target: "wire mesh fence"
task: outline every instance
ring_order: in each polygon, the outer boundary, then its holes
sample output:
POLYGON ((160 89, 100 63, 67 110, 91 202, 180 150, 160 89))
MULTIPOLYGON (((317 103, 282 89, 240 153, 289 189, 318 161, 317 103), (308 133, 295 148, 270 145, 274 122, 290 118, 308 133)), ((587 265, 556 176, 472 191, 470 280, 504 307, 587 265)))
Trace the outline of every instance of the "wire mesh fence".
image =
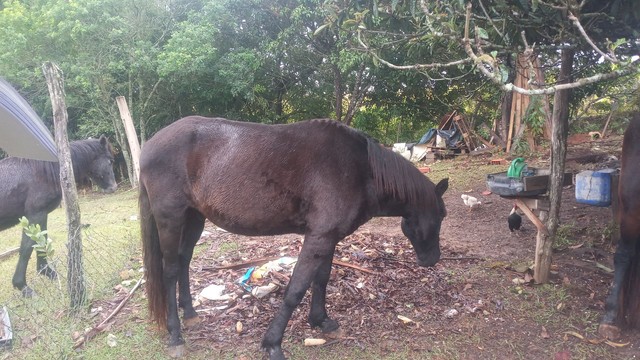
MULTIPOLYGON (((102 315, 96 305, 102 300, 112 298, 116 289, 133 286, 136 279, 142 276, 141 269, 137 220, 133 219, 123 219, 120 231, 106 233, 87 225, 82 231, 82 265, 78 268, 69 269, 69 264, 76 263, 69 260, 66 240, 56 239, 59 243, 54 255, 49 260, 49 265, 57 274, 55 280, 33 271, 36 253, 32 257, 26 281, 34 292, 34 297, 25 298, 19 290, 5 291, 0 295, 0 310, 4 306, 7 310, 10 326, 0 333, 0 339, 8 332, 13 338, 0 344, 0 360, 7 358, 36 359, 46 358, 57 359, 75 358, 81 355, 74 348, 87 329, 96 325, 101 319, 102 315), (73 294, 68 283, 69 275, 74 276, 81 274, 84 290, 82 306, 76 309, 71 306, 73 294)), ((6 283, 12 281, 9 273, 0 280, 6 283)))

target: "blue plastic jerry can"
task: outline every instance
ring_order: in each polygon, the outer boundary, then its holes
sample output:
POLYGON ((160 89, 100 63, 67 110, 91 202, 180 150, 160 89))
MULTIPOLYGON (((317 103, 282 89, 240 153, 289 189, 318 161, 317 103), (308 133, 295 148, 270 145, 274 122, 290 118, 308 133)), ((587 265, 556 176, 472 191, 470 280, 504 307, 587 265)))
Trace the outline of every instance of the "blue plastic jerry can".
POLYGON ((612 174, 616 173, 617 169, 604 169, 597 171, 582 171, 576 175, 575 188, 575 196, 577 202, 594 206, 605 207, 610 206, 611 202, 611 198, 612 188, 612 174))

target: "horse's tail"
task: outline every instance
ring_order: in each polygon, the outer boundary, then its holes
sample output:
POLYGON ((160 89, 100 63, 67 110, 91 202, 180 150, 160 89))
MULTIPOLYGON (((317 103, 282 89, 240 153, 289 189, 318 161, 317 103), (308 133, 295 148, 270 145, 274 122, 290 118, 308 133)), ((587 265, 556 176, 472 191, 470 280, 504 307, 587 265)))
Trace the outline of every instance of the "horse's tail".
POLYGON ((167 311, 166 293, 163 279, 163 262, 157 226, 150 205, 149 199, 146 188, 141 181, 139 187, 139 205, 141 229, 141 234, 143 250, 147 298, 150 317, 162 327, 166 327, 167 311))

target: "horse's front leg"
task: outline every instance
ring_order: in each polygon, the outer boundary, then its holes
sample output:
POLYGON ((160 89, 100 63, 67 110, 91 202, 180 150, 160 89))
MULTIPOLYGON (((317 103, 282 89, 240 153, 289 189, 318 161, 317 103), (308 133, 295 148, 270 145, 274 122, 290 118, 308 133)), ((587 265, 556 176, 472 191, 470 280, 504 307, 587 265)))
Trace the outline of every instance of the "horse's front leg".
POLYGON ((316 277, 317 272, 324 264, 329 263, 329 270, 334 251, 335 243, 326 238, 318 237, 314 237, 307 235, 293 272, 291 279, 285 291, 283 302, 277 314, 270 324, 262 341, 262 347, 266 350, 269 355, 270 360, 280 360, 285 359, 281 346, 282 341, 285 328, 294 310, 303 298, 311 283, 316 277))
POLYGON ((26 271, 28 263, 33 251, 33 245, 36 243, 29 237, 23 233, 19 252, 19 258, 14 275, 12 279, 12 283, 15 288, 21 291, 24 297, 32 297, 34 294, 33 290, 27 286, 26 279, 26 271))
POLYGON ((605 314, 600 324, 598 331, 601 336, 611 339, 615 339, 619 337, 621 329, 617 326, 616 321, 620 308, 620 303, 619 301, 623 285, 623 281, 632 261, 632 257, 635 253, 634 249, 635 245, 629 236, 625 234, 624 224, 621 227, 621 237, 614 256, 614 277, 611 291, 605 302, 605 314))
POLYGON ((333 257, 333 253, 330 258, 324 260, 320 266, 313 281, 312 288, 312 298, 308 321, 311 327, 320 327, 323 333, 327 334, 336 332, 339 328, 339 324, 328 316, 326 309, 326 290, 331 271, 333 257))

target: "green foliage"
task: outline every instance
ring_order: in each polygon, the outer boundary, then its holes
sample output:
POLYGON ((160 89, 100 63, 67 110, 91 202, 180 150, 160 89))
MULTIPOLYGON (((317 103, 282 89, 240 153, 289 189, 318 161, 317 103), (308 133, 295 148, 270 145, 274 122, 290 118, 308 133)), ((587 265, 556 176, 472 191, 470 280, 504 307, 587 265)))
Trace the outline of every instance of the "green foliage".
POLYGON ((527 126, 535 137, 540 137, 543 135, 544 125, 546 121, 546 115, 544 110, 543 97, 539 95, 535 95, 530 97, 530 102, 523 119, 527 126))
POLYGON ((20 218, 20 224, 23 229, 24 233, 36 243, 32 246, 36 252, 38 256, 51 258, 54 254, 54 250, 52 244, 52 240, 47 235, 47 230, 41 230, 40 224, 29 224, 29 220, 24 216, 20 218))

